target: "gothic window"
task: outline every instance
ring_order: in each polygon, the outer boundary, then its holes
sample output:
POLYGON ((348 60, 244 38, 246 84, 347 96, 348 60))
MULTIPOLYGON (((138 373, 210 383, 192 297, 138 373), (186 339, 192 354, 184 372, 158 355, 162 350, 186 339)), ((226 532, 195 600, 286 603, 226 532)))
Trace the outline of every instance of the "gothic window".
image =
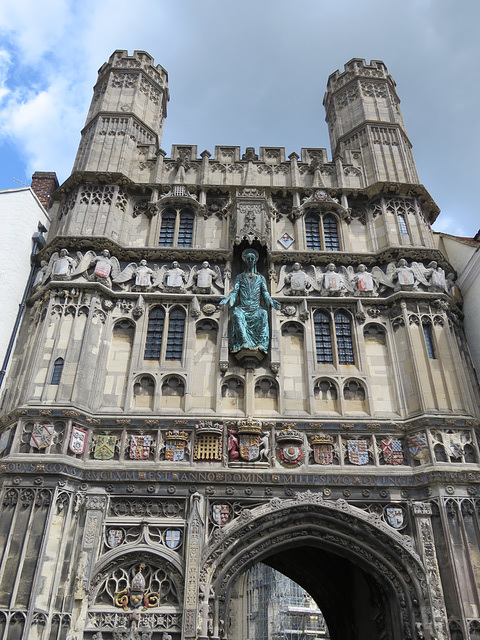
POLYGON ((317 311, 314 315, 315 338, 317 359, 317 363, 324 364, 333 364, 333 355, 331 334, 329 317, 321 312, 317 311))
POLYGON ((191 247, 193 242, 194 218, 194 212, 189 208, 184 207, 178 208, 169 207, 163 211, 161 218, 161 223, 159 239, 159 246, 168 246, 191 247))
POLYGON ((429 359, 436 359, 432 329, 432 326, 429 324, 423 324, 423 329, 427 351, 429 359))
POLYGON ((165 317, 165 313, 161 307, 154 307, 150 312, 149 317, 146 342, 145 348, 144 359, 149 360, 160 359, 162 339, 165 317))
POLYGON ((315 212, 310 211, 305 214, 306 245, 309 250, 322 251, 340 251, 340 246, 337 220, 333 215, 329 214, 321 216, 315 212))
POLYGON ((61 378, 63 370, 64 362, 63 358, 57 358, 54 363, 51 379, 51 384, 54 385, 59 385, 60 383, 61 378))
POLYGON ((186 316, 185 312, 182 308, 176 307, 166 312, 162 307, 157 306, 150 310, 144 354, 144 360, 158 360, 162 358, 162 353, 166 361, 181 361, 183 353, 184 336, 186 316))
POLYGON ((243 398, 244 394, 244 384, 242 380, 238 378, 234 377, 230 377, 222 384, 221 391, 222 397, 227 398, 243 398))
POLYGON ((355 380, 349 380, 344 386, 344 396, 345 400, 360 401, 364 401, 366 396, 364 387, 360 383, 355 380))
POLYGON ((405 217, 403 214, 398 214, 398 221, 400 230, 400 234, 408 236, 409 234, 407 225, 405 217))
POLYGON ((168 333, 166 351, 166 360, 173 361, 178 361, 182 358, 185 323, 185 311, 177 307, 170 312, 169 316, 168 333))
POLYGON ((332 400, 337 400, 337 390, 333 382, 327 379, 317 380, 314 386, 314 397, 325 401, 332 400))
POLYGON ((335 327, 339 364, 355 364, 353 348, 350 318, 344 312, 339 312, 335 314, 335 327))

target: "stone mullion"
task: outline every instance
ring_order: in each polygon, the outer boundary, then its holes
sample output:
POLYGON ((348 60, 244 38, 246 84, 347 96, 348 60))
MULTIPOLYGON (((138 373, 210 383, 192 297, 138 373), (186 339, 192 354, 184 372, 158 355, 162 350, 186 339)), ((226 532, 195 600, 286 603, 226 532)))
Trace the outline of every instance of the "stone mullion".
MULTIPOLYGON (((405 301, 401 301, 402 316, 403 318, 410 361, 414 364, 413 371, 420 412, 425 414, 426 409, 422 385, 421 384, 420 376, 417 363, 416 351, 414 347, 410 329, 409 319, 406 302, 405 301)), ((423 357, 423 352, 420 356, 423 357)))
POLYGON ((468 407, 469 412, 475 416, 478 411, 478 400, 479 402, 478 391, 476 399, 474 396, 475 388, 469 381, 465 372, 471 370, 471 364, 465 360, 459 347, 460 339, 456 340, 448 316, 444 313, 444 317, 446 321, 444 328, 446 332, 447 341, 450 348, 452 360, 456 361, 457 359, 465 365, 464 367, 460 366, 455 366, 455 372, 463 398, 468 407))
MULTIPOLYGON (((56 611, 52 611, 53 605, 53 598, 57 593, 62 571, 63 564, 65 560, 65 548, 67 543, 68 536, 62 534, 58 551, 55 569, 55 574, 52 583, 49 596, 49 603, 50 615, 47 621, 45 631, 45 637, 49 639, 49 635, 52 621, 52 614, 57 613, 56 611)), ((69 499, 67 513, 63 524, 62 531, 65 532, 69 529, 71 520, 72 502, 72 495, 68 491, 69 499)), ((53 512, 56 507, 56 502, 61 492, 57 489, 52 501, 49 517, 45 531, 51 531, 52 517, 53 512)))
POLYGON ((443 589, 440 574, 431 519, 432 511, 432 506, 430 503, 414 502, 413 507, 414 518, 420 555, 423 560, 426 571, 426 584, 430 598, 432 621, 432 637, 436 640, 449 640, 448 624, 443 593, 443 589))
MULTIPOLYGON (((17 502, 14 508, 14 512, 11 520, 7 538, 6 539, 6 543, 3 549, 3 556, 0 565, 0 584, 3 580, 3 575, 5 570, 5 566, 9 557, 10 553, 10 549, 12 540, 12 535, 14 531, 20 506, 19 499, 20 501, 20 490, 7 487, 3 495, 3 500, 5 500, 5 495, 7 491, 11 490, 16 491, 17 497, 17 502)), ((3 511, 5 507, 1 510, 3 511)))
MULTIPOLYGON (((90 409, 95 411, 100 407, 103 397, 104 387, 109 350, 112 345, 114 320, 111 313, 108 313, 104 324, 99 320, 98 329, 99 343, 98 354, 96 358, 88 349, 85 345, 85 351, 87 355, 86 364, 91 361, 92 365, 93 375, 88 378, 91 382, 89 389, 88 405, 90 409)), ((86 367, 82 365, 82 372, 87 375, 86 367)), ((85 340, 91 335, 90 331, 85 336, 85 340)), ((89 316, 89 326, 91 326, 91 316, 89 316)), ((83 346, 82 348, 82 356, 83 354, 83 346)))
MULTIPOLYGON (((461 583, 464 572, 461 567, 457 566, 455 551, 450 533, 451 528, 448 514, 446 510, 446 504, 450 498, 446 499, 445 498, 440 501, 440 515, 445 542, 448 552, 452 575, 455 586, 455 599, 461 612, 462 618, 460 622, 462 626, 465 638, 469 637, 467 621, 467 611, 465 610, 464 599, 461 595, 462 593, 461 583)), ((458 519, 460 530, 465 549, 465 537, 463 528, 461 522, 463 518, 461 511, 461 506, 459 502, 455 501, 456 509, 456 516, 458 519)), ((468 544, 466 547, 468 549, 468 544)))
MULTIPOLYGON (((64 365, 55 400, 57 401, 71 402, 74 390, 77 386, 74 381, 72 384, 65 381, 65 374, 69 373, 70 363, 76 361, 75 378, 77 377, 81 361, 71 357, 72 352, 75 352, 75 337, 78 323, 82 321, 79 316, 79 312, 82 305, 78 302, 70 329, 67 346, 64 353, 64 365), (68 389, 70 386, 70 391, 65 394, 65 389, 68 389)), ((85 335, 87 323, 86 321, 82 334, 85 335)))
MULTIPOLYGON (((10 598, 10 603, 9 608, 12 609, 15 607, 15 602, 18 591, 21 576, 29 540, 29 536, 34 515, 36 492, 33 490, 34 495, 31 506, 31 510, 29 516, 24 536, 22 540, 22 546, 17 567, 17 572, 15 576, 10 598)), ((33 614, 33 609, 29 607, 29 612, 26 619, 25 628, 29 628, 33 614)), ((33 601, 35 585, 36 580, 34 579, 30 596, 30 607, 33 601)), ((43 539, 42 546, 37 557, 40 558, 45 546, 45 539, 43 539)), ((18 509, 22 507, 17 504, 18 509)))
MULTIPOLYGON (((200 502, 201 498, 200 494, 196 493, 192 495, 192 509, 187 528, 187 535, 185 557, 185 587, 182 632, 182 638, 197 638, 197 620, 199 605, 199 586, 201 553, 203 548, 204 526, 200 513, 200 502)), ((198 637, 207 639, 208 635, 207 625, 208 623, 208 616, 203 615, 203 621, 201 634, 198 637)), ((203 595, 206 600, 208 609, 208 593, 203 595)))
MULTIPOLYGON (((26 399, 32 399, 36 385, 35 378, 38 374, 40 364, 42 361, 46 347, 47 342, 46 338, 48 331, 50 322, 57 322, 58 318, 52 318, 52 311, 54 304, 54 293, 53 291, 46 308, 46 313, 43 322, 41 322, 42 326, 38 335, 36 347, 32 349, 33 353, 29 363, 25 367, 25 377, 29 380, 26 386, 26 399)), ((46 383, 47 377, 46 376, 45 381, 46 383)))
POLYGON ((89 594, 91 575, 95 560, 94 554, 102 535, 102 530, 107 497, 102 495, 91 495, 86 498, 86 512, 84 529, 80 555, 77 567, 74 594, 74 598, 78 603, 78 613, 76 616, 72 615, 75 619, 75 623, 70 632, 72 638, 76 637, 75 632, 83 632, 87 622, 87 614, 89 603, 89 594))
POLYGON ((390 321, 385 328, 386 342, 386 346, 388 353, 388 358, 392 369, 393 375, 392 377, 396 395, 397 406, 395 408, 397 413, 401 416, 401 407, 407 407, 406 399, 403 387, 401 383, 401 372, 398 364, 399 360, 394 336, 392 335, 393 329, 390 321))

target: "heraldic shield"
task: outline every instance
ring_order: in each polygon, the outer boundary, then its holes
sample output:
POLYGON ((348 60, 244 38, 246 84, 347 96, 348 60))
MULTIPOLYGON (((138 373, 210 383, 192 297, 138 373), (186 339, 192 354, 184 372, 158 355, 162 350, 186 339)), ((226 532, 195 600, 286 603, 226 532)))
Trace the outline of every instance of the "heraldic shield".
POLYGON ((54 433, 55 433, 53 424, 35 424, 32 431, 30 442, 30 446, 36 448, 40 449, 44 449, 48 447, 53 443, 54 433))
POLYGON ((243 460, 248 461, 253 461, 257 460, 259 456, 260 444, 260 436, 253 434, 239 434, 239 448, 240 456, 243 460))
POLYGON ((79 455, 83 453, 85 449, 88 433, 84 430, 78 427, 74 426, 73 428, 69 445, 70 451, 77 455, 79 455))
POLYGON ((333 437, 329 435, 320 434, 322 435, 315 435, 311 437, 311 441, 313 448, 314 459, 317 464, 326 465, 333 464, 334 460, 334 452, 333 437))
POLYGON ((149 457, 152 438, 150 435, 132 435, 130 443, 130 458, 138 460, 145 460, 149 457))
POLYGON ((174 461, 183 461, 185 458, 186 443, 189 436, 187 432, 174 430, 176 431, 170 431, 166 433, 165 454, 165 460, 174 461))
POLYGON ((228 521, 230 517, 230 506, 227 504, 216 504, 212 506, 212 519, 214 523, 220 526, 225 525, 228 521))
POLYGON ((357 465, 364 465, 368 464, 369 460, 368 444, 367 440, 363 439, 353 440, 347 440, 347 444, 348 458, 351 463, 357 465))
POLYGON ((95 441, 95 447, 93 455, 94 459, 104 460, 111 459, 114 457, 116 441, 117 439, 115 435, 97 435, 95 441))
POLYGON ((381 441, 382 450, 384 459, 386 464, 393 465, 399 465, 403 464, 403 451, 402 444, 401 440, 392 438, 390 439, 385 439, 381 441))

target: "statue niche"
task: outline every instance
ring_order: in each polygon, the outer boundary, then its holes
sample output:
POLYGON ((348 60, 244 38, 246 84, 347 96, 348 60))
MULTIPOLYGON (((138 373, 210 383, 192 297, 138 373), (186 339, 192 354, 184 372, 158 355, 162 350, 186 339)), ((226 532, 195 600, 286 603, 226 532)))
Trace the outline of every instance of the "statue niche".
POLYGON ((230 327, 230 350, 237 359, 251 358, 259 362, 268 351, 270 337, 267 311, 261 304, 262 297, 267 306, 279 310, 281 305, 269 296, 265 277, 257 272, 256 266, 258 261, 259 255, 255 249, 247 248, 242 253, 242 259, 245 263, 245 270, 236 277, 232 292, 220 301, 221 305, 229 304, 233 309, 230 327))

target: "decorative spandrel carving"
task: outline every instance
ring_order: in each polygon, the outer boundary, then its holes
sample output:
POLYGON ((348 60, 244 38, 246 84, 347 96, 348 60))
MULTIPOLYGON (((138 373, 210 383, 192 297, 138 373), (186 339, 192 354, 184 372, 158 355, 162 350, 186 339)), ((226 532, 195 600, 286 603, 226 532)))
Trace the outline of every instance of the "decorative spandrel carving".
POLYGON ((221 300, 220 304, 229 304, 230 307, 234 307, 231 320, 230 339, 230 350, 234 353, 242 350, 268 352, 269 344, 269 331, 267 311, 260 304, 262 297, 267 305, 280 310, 280 304, 269 296, 265 278, 257 272, 256 265, 258 258, 258 252, 252 249, 247 249, 241 254, 246 266, 245 271, 236 277, 234 288, 232 292, 221 300))

